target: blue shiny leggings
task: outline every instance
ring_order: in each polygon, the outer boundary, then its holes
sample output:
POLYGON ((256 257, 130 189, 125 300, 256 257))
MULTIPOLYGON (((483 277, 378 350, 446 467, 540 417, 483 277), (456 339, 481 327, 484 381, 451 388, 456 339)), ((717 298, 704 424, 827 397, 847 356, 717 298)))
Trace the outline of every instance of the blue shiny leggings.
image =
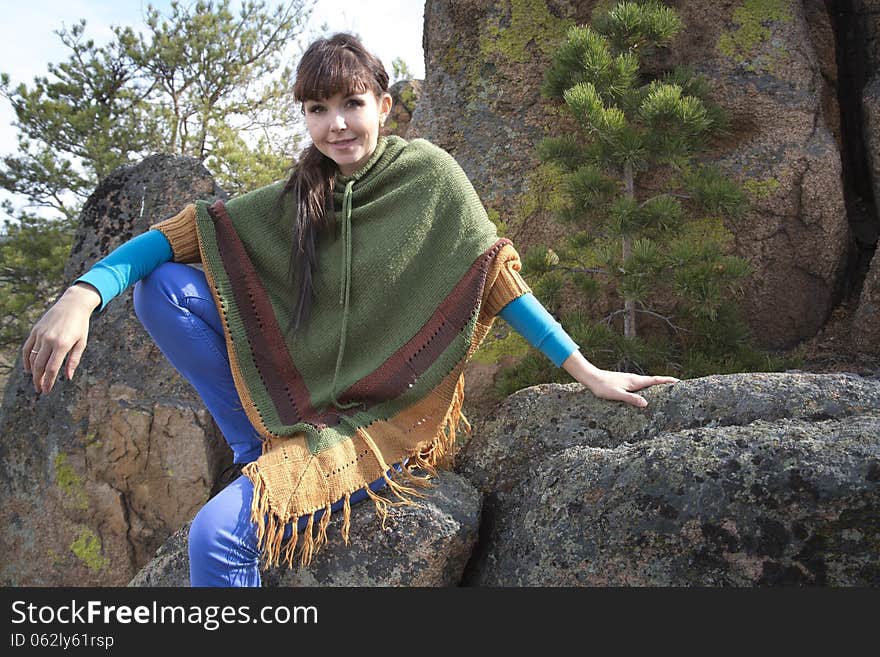
MULTIPOLYGON (((161 265, 134 287, 134 305, 136 314, 161 351, 182 376, 195 388, 232 450, 235 463, 249 463, 261 455, 261 444, 258 434, 246 415, 233 381, 221 322, 204 274, 199 270, 183 264, 169 262, 161 265)), ((261 586, 256 536, 256 524, 250 520, 253 485, 247 477, 241 476, 206 503, 193 520, 188 537, 191 586, 261 586)), ((368 497, 362 488, 351 495, 349 503, 354 504, 368 497)), ((387 485, 383 477, 370 484, 370 488, 375 491, 387 485)), ((342 508, 343 499, 331 505, 332 513, 342 508)), ((303 531, 308 521, 302 517, 297 531, 303 531)), ((292 527, 288 526, 284 539, 291 537, 292 527)), ((315 521, 323 514, 322 510, 315 513, 315 521)))

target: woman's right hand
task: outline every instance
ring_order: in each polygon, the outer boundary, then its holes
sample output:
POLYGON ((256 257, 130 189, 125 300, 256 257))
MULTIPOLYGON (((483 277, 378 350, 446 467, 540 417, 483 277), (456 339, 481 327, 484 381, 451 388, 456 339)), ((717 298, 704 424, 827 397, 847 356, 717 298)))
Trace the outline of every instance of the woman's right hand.
POLYGON ((68 288, 61 297, 43 316, 34 326, 22 348, 22 361, 25 372, 31 372, 35 390, 39 393, 47 393, 51 391, 65 358, 69 354, 65 371, 66 378, 71 379, 80 361, 81 356, 86 346, 89 329, 89 320, 93 310, 101 305, 101 297, 96 288, 86 283, 79 282, 68 288))

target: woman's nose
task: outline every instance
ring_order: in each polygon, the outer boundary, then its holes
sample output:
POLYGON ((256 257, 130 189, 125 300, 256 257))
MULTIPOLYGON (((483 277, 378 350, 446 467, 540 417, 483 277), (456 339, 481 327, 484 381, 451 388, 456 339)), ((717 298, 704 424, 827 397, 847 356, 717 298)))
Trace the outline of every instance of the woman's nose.
POLYGON ((341 130, 345 129, 346 125, 344 115, 338 111, 332 118, 331 127, 334 130, 341 130))

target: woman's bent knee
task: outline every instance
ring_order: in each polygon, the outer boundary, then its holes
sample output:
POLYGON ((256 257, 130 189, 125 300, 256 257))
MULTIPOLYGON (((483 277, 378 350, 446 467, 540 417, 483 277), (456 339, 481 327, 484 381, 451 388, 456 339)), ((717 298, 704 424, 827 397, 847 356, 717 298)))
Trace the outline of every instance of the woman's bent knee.
POLYGON ((149 274, 135 284, 133 292, 134 309, 137 317, 146 328, 166 321, 169 315, 189 314, 189 299, 193 297, 205 297, 211 301, 212 298, 203 272, 197 269, 181 263, 167 262, 160 265, 149 274))
POLYGON ((250 497, 253 485, 243 475, 210 500, 196 515, 190 527, 188 548, 192 585, 229 585, 227 581, 230 577, 249 580, 257 578, 259 554, 256 548, 256 529, 250 521, 250 497))
POLYGON ((178 263, 167 262, 162 264, 136 283, 133 289, 133 300, 135 313, 142 323, 154 315, 156 310, 162 307, 174 302, 174 280, 179 272, 178 267, 185 266, 178 263))

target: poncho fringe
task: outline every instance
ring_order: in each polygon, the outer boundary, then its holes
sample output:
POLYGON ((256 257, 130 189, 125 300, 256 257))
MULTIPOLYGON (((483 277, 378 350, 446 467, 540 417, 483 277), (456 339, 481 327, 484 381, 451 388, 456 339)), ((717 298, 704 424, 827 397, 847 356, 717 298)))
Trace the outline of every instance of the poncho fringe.
MULTIPOLYGON (((362 488, 373 502, 384 531, 390 508, 400 506, 418 506, 412 497, 425 498, 424 494, 416 488, 429 488, 432 479, 437 477, 437 467, 450 466, 455 451, 458 425, 464 425, 465 431, 470 436, 472 428, 462 410, 464 395, 464 375, 459 378, 452 404, 434 440, 424 449, 415 452, 408 457, 408 462, 398 471, 385 465, 383 455, 365 429, 358 427, 356 435, 366 443, 385 469, 385 478, 388 489, 398 501, 378 495, 366 483, 362 488), (424 475, 415 475, 414 470, 424 470, 424 475)), ((301 516, 284 516, 271 508, 263 479, 256 461, 242 468, 242 473, 252 481, 254 486, 251 510, 251 521, 257 525, 257 546, 262 545, 261 558, 263 571, 272 566, 286 565, 293 568, 296 548, 300 544, 300 565, 309 565, 317 552, 327 541, 326 531, 331 519, 331 505, 325 507, 318 523, 318 534, 314 536, 315 512, 301 516), (299 542, 298 532, 294 531, 286 544, 282 545, 287 524, 297 527, 301 517, 308 517, 308 523, 299 542)), ((349 545, 350 517, 350 493, 345 493, 344 500, 343 522, 340 532, 345 544, 349 545)), ((271 452, 271 439, 263 442, 263 453, 271 452)))

